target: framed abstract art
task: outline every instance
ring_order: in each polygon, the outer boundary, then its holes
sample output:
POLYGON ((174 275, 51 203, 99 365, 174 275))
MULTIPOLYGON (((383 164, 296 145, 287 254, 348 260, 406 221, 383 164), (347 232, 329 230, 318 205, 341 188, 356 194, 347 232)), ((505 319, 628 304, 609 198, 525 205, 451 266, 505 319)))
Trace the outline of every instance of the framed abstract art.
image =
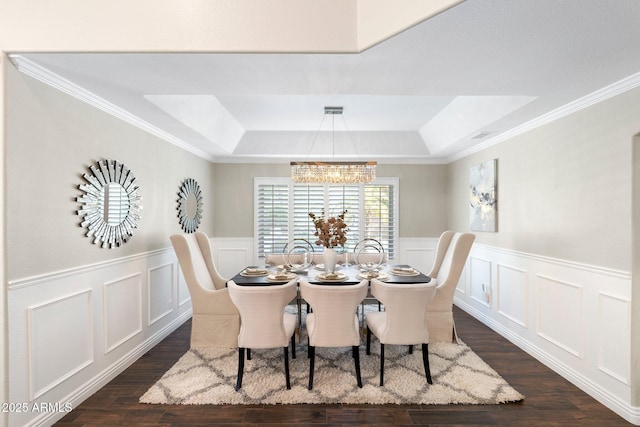
POLYGON ((470 195, 470 229, 474 231, 497 232, 497 159, 493 159, 470 167, 470 179, 469 183, 470 195))

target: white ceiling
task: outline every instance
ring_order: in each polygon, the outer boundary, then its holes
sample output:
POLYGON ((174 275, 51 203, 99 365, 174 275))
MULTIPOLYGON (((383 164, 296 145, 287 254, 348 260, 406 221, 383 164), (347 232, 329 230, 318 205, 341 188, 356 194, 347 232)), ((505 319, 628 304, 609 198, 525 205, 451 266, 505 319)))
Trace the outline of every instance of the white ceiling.
POLYGON ((236 162, 347 159, 377 160, 382 163, 438 163, 452 160, 571 110, 640 84, 640 0, 468 0, 359 54, 89 54, 22 54, 11 57, 19 68, 144 128, 215 162, 236 162), (324 106, 344 106, 343 116, 324 116, 324 106), (486 131, 485 138, 473 138, 486 131))

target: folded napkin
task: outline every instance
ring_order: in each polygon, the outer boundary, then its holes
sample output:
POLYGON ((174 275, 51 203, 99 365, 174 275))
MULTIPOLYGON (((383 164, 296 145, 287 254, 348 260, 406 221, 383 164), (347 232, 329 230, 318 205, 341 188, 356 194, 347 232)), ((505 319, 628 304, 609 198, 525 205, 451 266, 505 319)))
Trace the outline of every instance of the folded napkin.
POLYGON ((264 274, 268 272, 268 270, 264 268, 246 268, 245 271, 248 274, 264 274))

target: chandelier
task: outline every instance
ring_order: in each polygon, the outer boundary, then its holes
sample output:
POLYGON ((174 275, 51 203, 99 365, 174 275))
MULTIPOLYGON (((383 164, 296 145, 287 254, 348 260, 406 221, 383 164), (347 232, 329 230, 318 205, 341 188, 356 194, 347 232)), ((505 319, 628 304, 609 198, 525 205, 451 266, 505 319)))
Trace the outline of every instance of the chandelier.
MULTIPOLYGON (((336 184, 369 183, 376 179, 376 167, 377 163, 375 161, 361 162, 332 162, 291 162, 291 179, 296 183, 327 183, 336 184)), ((329 114, 332 115, 332 149, 334 148, 335 142, 335 115, 342 115, 343 107, 325 107, 325 115, 329 114)))

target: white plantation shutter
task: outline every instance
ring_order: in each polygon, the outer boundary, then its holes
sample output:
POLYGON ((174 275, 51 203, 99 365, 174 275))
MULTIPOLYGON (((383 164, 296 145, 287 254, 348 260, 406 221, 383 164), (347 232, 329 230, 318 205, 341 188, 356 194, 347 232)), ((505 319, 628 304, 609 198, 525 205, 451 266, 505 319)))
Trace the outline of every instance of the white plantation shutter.
POLYGON ((378 240, 389 254, 390 259, 395 256, 396 236, 396 216, 395 211, 396 201, 395 193, 393 185, 387 185, 366 184, 364 190, 364 213, 362 216, 364 232, 362 238, 372 238, 378 240))
MULTIPOLYGON (((315 229, 309 215, 310 211, 319 216, 325 205, 324 185, 303 185, 295 184, 293 187, 293 237, 307 239, 315 247, 315 237, 314 235, 315 229)), ((317 250, 322 250, 319 246, 317 250)))
POLYGON ((347 241, 344 248, 351 251, 360 239, 360 196, 361 186, 357 185, 330 185, 328 188, 328 210, 329 216, 336 216, 347 210, 345 217, 345 222, 348 226, 347 241))
POLYGON ((263 257, 265 253, 280 253, 289 240, 289 186, 286 182, 282 184, 262 184, 257 186, 256 202, 257 210, 256 221, 257 219, 256 227, 258 240, 257 247, 259 256, 263 257))
MULTIPOLYGON (((263 258, 266 253, 281 253, 286 243, 293 238, 305 238, 315 245, 314 227, 309 215, 310 211, 319 216, 324 208, 327 216, 336 216, 347 210, 344 221, 348 224, 347 242, 345 249, 351 251, 358 242, 365 238, 373 238, 381 242, 391 259, 395 257, 397 233, 397 202, 398 178, 380 178, 373 184, 356 185, 302 184, 294 184, 287 178, 255 178, 255 194, 257 210, 256 221, 256 233, 258 256, 263 258)), ((322 251, 322 247, 317 247, 318 252, 322 251)))

